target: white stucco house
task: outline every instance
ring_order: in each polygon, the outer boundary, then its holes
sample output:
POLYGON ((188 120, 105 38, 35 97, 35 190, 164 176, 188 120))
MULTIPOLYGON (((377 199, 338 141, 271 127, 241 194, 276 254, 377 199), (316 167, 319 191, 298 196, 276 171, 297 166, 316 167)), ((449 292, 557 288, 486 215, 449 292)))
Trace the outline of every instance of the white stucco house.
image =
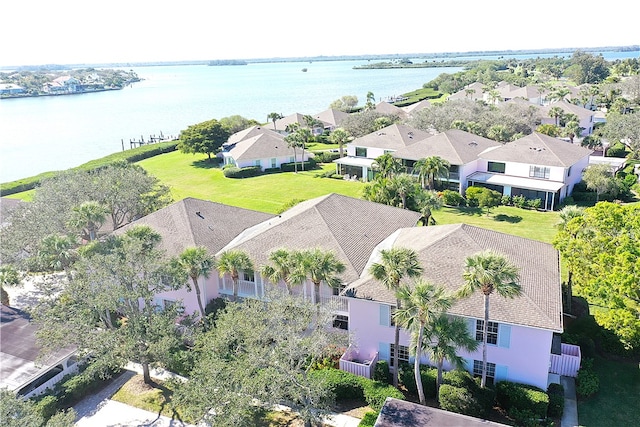
POLYGON ((565 113, 574 114, 578 117, 580 126, 582 129, 582 134, 576 136, 587 136, 593 134, 594 125, 596 122, 596 112, 571 103, 564 100, 560 100, 541 107, 540 108, 543 115, 542 124, 556 124, 556 118, 550 115, 550 110, 555 107, 562 109, 565 113))

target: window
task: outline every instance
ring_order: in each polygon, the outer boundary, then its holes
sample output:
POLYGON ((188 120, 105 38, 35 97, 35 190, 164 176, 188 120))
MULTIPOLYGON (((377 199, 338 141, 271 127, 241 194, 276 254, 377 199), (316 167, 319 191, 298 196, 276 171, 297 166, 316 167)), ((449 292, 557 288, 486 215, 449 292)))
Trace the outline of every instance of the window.
POLYGON ((355 153, 356 157, 366 157, 367 153, 367 151, 366 147, 356 147, 355 153))
POLYGON ((255 166, 256 166, 260 167, 261 165, 261 160, 259 159, 255 161, 255 166))
POLYGON ((546 167, 536 166, 531 165, 530 168, 529 176, 535 178, 549 179, 550 175, 550 168, 546 167))
POLYGON ((336 328, 344 330, 348 330, 348 316, 340 315, 336 315, 334 318, 333 323, 333 327, 336 328))
MULTIPOLYGON (((496 345, 498 342, 498 323, 496 322, 488 321, 487 338, 487 343, 496 345)), ((484 320, 476 320, 476 341, 483 341, 483 334, 484 320)))
POLYGON ((271 158, 271 168, 276 168, 276 158, 271 158))
POLYGON ((294 156, 290 156, 289 161, 290 163, 294 163, 295 162, 295 158, 294 156))
POLYGON ((243 280, 246 281, 251 282, 255 282, 255 277, 253 272, 243 272, 243 280))
POLYGON ((488 162, 488 172, 499 173, 505 174, 505 163, 493 162, 489 161, 491 162, 488 162))
POLYGON ((335 296, 339 296, 342 291, 346 288, 346 284, 341 283, 336 287, 332 287, 332 294, 335 296))
MULTIPOLYGON (((398 358, 399 362, 409 362, 409 349, 407 346, 399 345, 399 347, 398 358)), ((394 366, 395 344, 391 343, 390 346, 390 365, 394 366)))
POLYGON ((571 165, 568 169, 567 173, 567 177, 571 176, 571 165))
MULTIPOLYGON (((480 376, 482 375, 482 371, 483 363, 482 361, 474 360, 473 363, 473 375, 476 376, 480 376)), ((494 379, 495 377, 496 365, 493 363, 487 362, 487 378, 489 378, 494 379)))

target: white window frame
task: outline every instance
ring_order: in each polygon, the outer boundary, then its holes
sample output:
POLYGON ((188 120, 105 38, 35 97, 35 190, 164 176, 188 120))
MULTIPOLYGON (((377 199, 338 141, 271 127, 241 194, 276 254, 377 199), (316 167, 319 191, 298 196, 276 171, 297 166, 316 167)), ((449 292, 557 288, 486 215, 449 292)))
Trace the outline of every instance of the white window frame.
MULTIPOLYGON (((487 344, 494 345, 498 345, 499 339, 499 323, 497 322, 489 321, 488 325, 487 334, 487 344)), ((478 318, 476 321, 475 333, 475 337, 476 341, 483 341, 483 332, 484 320, 478 318)))

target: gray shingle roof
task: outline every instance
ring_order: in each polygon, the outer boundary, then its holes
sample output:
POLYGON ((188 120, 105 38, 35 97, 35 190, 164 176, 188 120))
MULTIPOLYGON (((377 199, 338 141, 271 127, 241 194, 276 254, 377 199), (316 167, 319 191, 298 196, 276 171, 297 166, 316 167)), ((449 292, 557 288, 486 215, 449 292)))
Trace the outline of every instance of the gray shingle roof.
POLYGON ((246 251, 257 266, 266 263, 270 252, 280 248, 295 249, 320 248, 333 251, 348 267, 341 277, 347 283, 358 278, 362 272, 374 247, 399 228, 415 226, 420 217, 419 213, 332 193, 300 203, 277 217, 272 218, 248 230, 224 248, 225 251, 232 248, 246 251))
MULTIPOLYGON (((462 276, 466 257, 481 251, 491 249, 506 256, 508 260, 518 267, 523 295, 513 299, 503 298, 493 294, 490 298, 490 318, 495 321, 560 331, 562 330, 562 307, 560 269, 558 252, 550 244, 514 236, 464 224, 408 228, 404 229, 381 244, 381 247, 403 247, 415 250, 424 269, 423 276, 426 280, 445 286, 451 292, 457 291, 463 284, 462 276)), ((367 298, 395 305, 395 295, 374 279, 368 272, 369 265, 377 260, 379 251, 375 251, 361 278, 348 287, 355 289, 357 298, 367 298)), ((450 309, 450 314, 481 319, 485 316, 482 293, 476 293, 470 297, 459 301, 450 309)))
POLYGON ((354 146, 376 148, 391 150, 397 150, 413 144, 426 138, 432 135, 427 132, 409 126, 403 125, 393 124, 382 129, 355 139, 350 144, 354 146))
POLYGON ((283 136, 274 132, 265 132, 255 136, 242 140, 227 148, 229 155, 237 161, 244 160, 263 159, 267 158, 293 156, 294 154, 293 148, 289 147, 283 136))
POLYGON ((253 126, 233 134, 228 138, 227 142, 224 143, 223 146, 230 146, 244 140, 260 135, 265 134, 269 134, 273 135, 280 136, 280 134, 266 126, 253 126))
POLYGON ((323 122, 334 126, 339 127, 345 118, 349 117, 349 113, 334 109, 328 109, 315 115, 314 117, 319 120, 323 122))
POLYGON ((162 236, 161 246, 169 256, 175 256, 182 252, 186 247, 205 246, 213 255, 244 230, 273 217, 273 215, 251 210, 193 198, 186 198, 135 221, 115 231, 119 235, 135 225, 148 225, 162 236))
POLYGON ((400 149, 393 153, 393 157, 410 160, 417 160, 431 156, 438 156, 447 161, 453 165, 463 165, 471 162, 477 160, 478 154, 488 149, 503 145, 495 141, 464 131, 455 129, 451 129, 420 141, 407 147, 400 149))
POLYGON ((479 157, 491 161, 496 161, 513 162, 558 167, 569 167, 592 153, 592 150, 542 134, 536 132, 511 142, 507 143, 500 147, 480 154, 479 157))

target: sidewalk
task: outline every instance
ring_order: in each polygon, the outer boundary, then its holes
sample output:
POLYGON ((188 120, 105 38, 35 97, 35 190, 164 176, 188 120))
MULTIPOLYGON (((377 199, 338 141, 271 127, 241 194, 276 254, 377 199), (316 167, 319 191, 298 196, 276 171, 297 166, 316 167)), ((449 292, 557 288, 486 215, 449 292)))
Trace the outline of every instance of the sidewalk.
POLYGON ((578 421, 577 402, 576 396, 575 379, 571 377, 561 376, 561 383, 564 388, 565 404, 563 414, 561 421, 561 427, 579 427, 578 421))

